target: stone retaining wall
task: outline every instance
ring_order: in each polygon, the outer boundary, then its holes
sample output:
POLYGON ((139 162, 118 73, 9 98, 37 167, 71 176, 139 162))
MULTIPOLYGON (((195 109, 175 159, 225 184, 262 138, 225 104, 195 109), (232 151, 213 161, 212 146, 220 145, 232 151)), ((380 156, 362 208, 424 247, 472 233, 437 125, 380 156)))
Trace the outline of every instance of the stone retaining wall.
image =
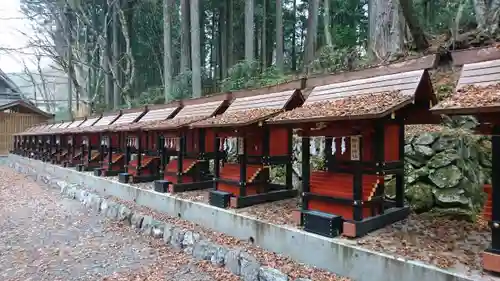
MULTIPOLYGON (((142 233, 158 239, 162 239, 165 245, 192 255, 195 260, 206 260, 217 266, 224 266, 235 275, 241 276, 243 281, 290 281, 289 277, 280 271, 270 267, 261 266, 255 257, 239 249, 232 249, 216 244, 204 239, 200 234, 193 231, 189 231, 171 224, 156 220, 149 216, 133 210, 124 205, 102 197, 95 193, 90 192, 78 184, 69 183, 63 180, 55 178, 48 174, 44 175, 38 174, 34 169, 17 165, 12 163, 8 165, 18 172, 26 174, 35 180, 40 182, 49 187, 57 189, 65 197, 76 200, 93 211, 99 212, 103 215, 112 220, 123 222, 132 227, 137 229, 142 233)), ((311 280, 301 278, 294 281, 309 281, 311 280)))

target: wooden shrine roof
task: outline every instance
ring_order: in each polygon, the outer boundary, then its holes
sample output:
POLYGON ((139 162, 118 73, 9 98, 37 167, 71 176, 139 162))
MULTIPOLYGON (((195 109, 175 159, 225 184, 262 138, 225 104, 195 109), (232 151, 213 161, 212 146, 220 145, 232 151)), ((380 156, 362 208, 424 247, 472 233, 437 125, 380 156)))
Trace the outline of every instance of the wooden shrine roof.
POLYGON ((119 126, 114 126, 110 130, 119 131, 128 131, 137 129, 163 121, 173 117, 178 110, 181 104, 179 102, 171 103, 159 106, 148 106, 148 110, 136 123, 123 124, 119 126))
POLYGON ((48 130, 48 131, 43 132, 43 134, 50 134, 66 132, 67 131, 77 127, 84 122, 85 122, 85 119, 78 119, 80 120, 68 121, 63 123, 57 128, 48 130))
POLYGON ((95 133, 107 131, 117 123, 120 119, 121 121, 116 125, 121 125, 131 123, 129 122, 134 122, 143 115, 146 109, 144 106, 140 108, 136 108, 124 110, 120 110, 119 112, 111 113, 102 117, 99 121, 94 124, 93 126, 81 129, 80 132, 86 132, 95 133))
POLYGON ((80 126, 87 120, 85 117, 84 119, 76 120, 71 123, 67 128, 69 129, 70 128, 75 128, 80 126))
POLYGON ((345 120, 365 120, 382 118, 413 103, 417 100, 421 103, 425 101, 428 108, 429 101, 436 101, 431 87, 419 87, 423 85, 429 86, 431 82, 426 69, 411 71, 348 81, 314 87, 303 106, 280 114, 267 121, 268 123, 275 124, 340 121, 345 120))
POLYGON ((222 110, 226 109, 231 96, 227 94, 223 94, 203 98, 187 100, 182 102, 183 106, 182 108, 173 118, 158 122, 142 127, 145 130, 174 130, 189 125, 194 122, 206 119, 217 114, 222 110))
POLYGON ((459 115, 482 115, 500 112, 500 59, 466 64, 463 66, 461 75, 454 94, 439 103, 430 110, 436 114, 459 115))
POLYGON ((33 135, 37 132, 41 130, 42 128, 47 126, 47 124, 39 124, 28 128, 28 129, 23 132, 16 134, 19 135, 33 135))
POLYGON ((235 98, 227 110, 222 114, 191 124, 192 127, 222 127, 245 126, 257 123, 286 110, 299 106, 303 103, 304 99, 299 89, 286 90, 286 91, 265 94, 261 94, 239 97, 235 98))
POLYGON ((98 116, 90 117, 80 123, 80 125, 74 127, 71 125, 67 128, 59 132, 64 133, 69 133, 78 132, 84 129, 94 125, 100 118, 101 120, 101 116, 100 115, 98 116))

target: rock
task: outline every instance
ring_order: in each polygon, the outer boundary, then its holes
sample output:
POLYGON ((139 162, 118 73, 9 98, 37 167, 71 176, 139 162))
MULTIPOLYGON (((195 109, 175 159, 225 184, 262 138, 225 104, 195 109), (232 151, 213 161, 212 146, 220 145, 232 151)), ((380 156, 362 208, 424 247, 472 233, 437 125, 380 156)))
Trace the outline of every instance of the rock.
POLYGON ((108 200, 104 199, 101 202, 100 207, 100 211, 101 211, 105 214, 108 208, 109 208, 109 204, 110 202, 108 200))
POLYGON ((436 153, 430 147, 422 145, 415 145, 413 146, 415 153, 415 154, 418 158, 419 159, 426 159, 431 157, 436 153))
POLYGON ((171 224, 165 223, 164 225, 163 238, 163 243, 164 241, 165 245, 169 245, 171 242, 172 235, 173 229, 174 228, 171 224))
POLYGON ((484 171, 483 172, 485 176, 485 184, 491 184, 492 169, 490 168, 483 168, 484 171))
POLYGON ((491 168, 492 166, 492 158, 491 153, 490 153, 483 151, 479 151, 478 157, 479 163, 482 165, 480 166, 491 168))
POLYGON ((415 145, 419 145, 428 146, 435 142, 436 138, 437 140, 437 135, 436 135, 432 133, 424 133, 419 135, 414 138, 412 143, 415 145))
POLYGON ((225 247, 221 246, 217 246, 216 252, 213 257, 212 255, 211 262, 212 264, 218 266, 224 266, 225 264, 225 259, 228 251, 225 247))
POLYGON ((118 211, 119 206, 117 203, 110 201, 108 201, 108 207, 105 213, 106 217, 110 218, 111 219, 116 220, 118 217, 119 209, 118 211))
POLYGON ((130 218, 132 214, 132 212, 127 206, 123 205, 119 205, 118 210, 118 220, 122 221, 129 222, 130 218))
POLYGON ((450 188, 456 186, 464 176, 458 167, 454 165, 444 167, 440 168, 433 171, 429 174, 429 179, 439 188, 450 188))
POLYGON ((429 213, 435 216, 442 217, 450 217, 454 219, 461 220, 465 220, 472 221, 476 218, 476 214, 470 210, 466 209, 458 208, 442 208, 436 207, 429 213))
POLYGON ((225 266, 228 270, 234 274, 239 276, 240 274, 240 261, 239 257, 241 252, 241 250, 237 249, 232 249, 227 252, 225 256, 225 266))
POLYGON ((385 188, 384 193, 385 191, 385 196, 389 199, 395 199, 396 195, 396 178, 394 177, 389 180, 385 181, 385 188))
POLYGON ((197 233, 190 231, 186 231, 184 234, 184 236, 182 242, 182 247, 187 254, 192 254, 193 249, 193 245, 197 242, 200 241, 200 235, 197 233))
POLYGON ((163 238, 165 224, 159 221, 155 220, 154 220, 152 224, 153 225, 150 236, 151 235, 154 238, 163 238))
POLYGON ((469 199, 464 195, 465 191, 459 188, 448 188, 442 189, 438 188, 434 188, 433 193, 435 197, 436 203, 437 206, 445 208, 463 207, 467 208, 469 203, 469 199))
POLYGON ((67 191, 66 196, 71 199, 75 199, 76 195, 76 194, 78 191, 78 190, 75 186, 71 186, 67 191))
POLYGON ((130 219, 130 225, 133 227, 140 229, 144 218, 143 215, 137 212, 133 212, 133 213, 130 219))
POLYGON ((406 182, 409 184, 416 182, 420 179, 423 178, 427 177, 430 171, 429 170, 426 166, 424 166, 418 169, 415 169, 407 174, 406 177, 406 182))
POLYGON ((311 279, 303 278, 298 278, 293 281, 313 281, 311 279))
POLYGON ((406 192, 406 196, 409 202, 412 209, 417 212, 424 212, 430 210, 434 205, 434 197, 432 192, 433 188, 432 186, 421 182, 417 182, 409 186, 406 192))
POLYGON ((153 226, 153 221, 155 220, 150 216, 144 216, 143 219, 141 226, 141 232, 146 235, 151 235, 152 230, 153 226))
POLYGON ((175 227, 172 231, 171 244, 172 245, 174 249, 178 249, 179 250, 183 248, 183 242, 185 231, 184 229, 176 228, 175 227))
POLYGON ((200 260, 208 260, 208 261, 212 260, 213 256, 215 256, 217 251, 217 247, 215 244, 205 241, 200 241, 194 245, 192 254, 195 259, 200 260))
POLYGON ((406 157, 406 154, 405 157, 405 163, 411 164, 410 165, 418 168, 421 167, 425 165, 425 161, 421 160, 422 161, 418 161, 409 157, 406 157))
POLYGON ((93 210, 97 212, 101 210, 101 204, 104 199, 99 196, 95 194, 90 194, 87 197, 89 204, 88 206, 93 210))
POLYGON ((455 152, 457 151, 449 150, 445 150, 435 155, 428 161, 427 166, 431 168, 439 168, 453 164, 455 164, 453 163, 461 157, 455 152))
POLYGON ((64 181, 59 180, 56 182, 56 186, 57 185, 59 189, 61 194, 65 195, 68 187, 68 185, 66 181, 64 181))
POLYGON ((89 192, 85 190, 78 190, 75 195, 75 199, 82 203, 84 203, 89 194, 89 192))
POLYGON ((240 255, 240 274, 243 280, 246 281, 259 281, 259 275, 260 263, 256 260, 257 259, 246 252, 241 252, 240 255))
POLYGON ((456 136, 448 135, 441 135, 432 146, 432 149, 436 151, 436 152, 440 152, 446 150, 455 150, 457 147, 459 142, 456 136))
POLYGON ((469 199, 469 204, 468 208, 472 208, 472 212, 473 211, 477 213, 481 212, 485 203, 487 199, 487 195, 484 191, 482 184, 474 183, 471 182, 465 178, 464 178, 456 188, 460 189, 464 191, 463 195, 469 199))
MULTIPOLYGON (((288 276, 284 274, 278 270, 270 267, 261 267, 259 271, 259 280, 262 281, 289 281, 288 276)), ((304 281, 305 279, 300 278, 295 280, 295 281, 300 280, 304 281)))
POLYGON ((471 160, 465 159, 459 159, 456 164, 466 178, 470 180, 471 182, 483 184, 485 179, 484 174, 480 173, 481 168, 479 164, 476 162, 471 160))

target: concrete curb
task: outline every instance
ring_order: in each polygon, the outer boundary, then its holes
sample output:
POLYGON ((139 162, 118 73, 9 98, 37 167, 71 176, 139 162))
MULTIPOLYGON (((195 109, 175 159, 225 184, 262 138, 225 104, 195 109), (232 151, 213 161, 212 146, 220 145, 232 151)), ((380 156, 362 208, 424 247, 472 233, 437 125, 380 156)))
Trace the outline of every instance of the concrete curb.
POLYGON ((210 229, 244 240, 253 239, 255 244, 267 250, 285 255, 297 261, 333 272, 342 276, 349 277, 357 281, 420 281, 424 280, 441 281, 470 281, 478 279, 427 265, 422 263, 368 250, 351 245, 340 239, 331 239, 284 226, 275 225, 238 214, 230 210, 221 209, 202 203, 188 201, 165 194, 134 187, 84 173, 11 154, 8 162, 13 166, 28 167, 40 174, 48 174, 67 182, 85 186, 100 194, 114 196, 123 200, 133 201, 140 205, 162 212, 174 217, 179 217, 210 229))

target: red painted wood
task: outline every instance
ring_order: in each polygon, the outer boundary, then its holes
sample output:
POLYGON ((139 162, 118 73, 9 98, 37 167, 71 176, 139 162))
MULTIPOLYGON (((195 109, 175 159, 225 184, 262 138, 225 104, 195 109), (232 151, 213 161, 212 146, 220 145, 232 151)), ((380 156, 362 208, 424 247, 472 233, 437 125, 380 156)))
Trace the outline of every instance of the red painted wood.
MULTIPOLYGON (((234 196, 240 196, 239 187, 240 186, 232 185, 228 184, 219 182, 218 184, 217 182, 217 190, 231 193, 234 196)), ((246 195, 253 195, 258 194, 260 189, 261 189, 261 186, 257 186, 253 185, 251 186, 247 186, 246 189, 246 195)))
POLYGON ((270 154, 271 156, 275 156, 288 155, 288 131, 287 129, 279 128, 272 128, 270 134, 270 154))
MULTIPOLYGON (((225 162, 224 167, 221 167, 220 172, 220 178, 230 180, 240 181, 240 165, 236 163, 226 163, 225 162)), ((261 170, 263 166, 259 165, 247 165, 246 170, 247 181, 251 179, 260 168, 261 170)))
POLYGON ((205 152, 214 152, 215 134, 214 130, 206 129, 205 134, 205 152))
POLYGON ((247 151, 247 155, 250 156, 262 156, 263 132, 264 131, 260 130, 258 131, 248 132, 245 141, 247 151))
POLYGON ((398 161, 399 159, 399 147, 400 143, 399 138, 399 133, 400 125, 396 124, 388 124, 390 125, 385 125, 384 132, 384 160, 389 162, 392 161, 398 161))
POLYGON ((484 206, 483 211, 482 213, 484 218, 488 220, 491 220, 492 214, 492 186, 489 184, 485 184, 483 189, 486 194, 487 192, 487 199, 484 206))
MULTIPOLYGON (((240 165, 232 163, 225 163, 224 167, 221 167, 220 172, 220 178, 228 180, 232 180, 238 182, 240 181, 240 165)), ((235 196, 240 196, 239 186, 219 182, 217 185, 217 190, 228 192, 232 193, 235 196)), ((247 172, 247 182, 263 167, 260 165, 247 165, 246 174, 247 172)), ((246 195, 252 195, 256 194, 261 193, 263 189, 263 185, 253 185, 246 188, 246 195)))
MULTIPOLYGON (((178 173, 178 160, 176 159, 172 159, 167 165, 165 169, 166 172, 178 173)), ((184 172, 185 172, 187 171, 185 170, 198 160, 190 159, 183 159, 182 164, 183 173, 184 172)))
MULTIPOLYGON (((141 162, 141 166, 144 168, 141 171, 141 175, 150 175, 149 169, 150 170, 150 165, 158 166, 159 164, 160 159, 158 157, 154 156, 142 156, 141 162)), ((131 160, 128 165, 127 172, 131 175, 135 176, 136 174, 138 162, 137 160, 131 160)))
MULTIPOLYGON (((166 175, 165 173, 164 178, 164 180, 166 180, 173 183, 173 184, 177 184, 178 183, 177 176, 173 175, 166 175)), ((192 183, 193 181, 192 177, 184 175, 183 177, 182 175, 182 183, 192 183)))
MULTIPOLYGON (((348 174, 325 172, 327 171, 312 171, 310 179, 310 192, 314 194, 350 199, 353 199, 353 175, 348 174)), ((310 200, 309 207, 311 209, 343 216, 346 219, 352 219, 353 210, 352 206, 332 203, 328 203, 317 200, 310 200)), ((375 175, 363 175, 362 182, 363 194, 362 199, 367 201, 374 189, 374 185, 377 183, 377 179, 381 183, 383 182, 383 178, 375 175)), ((365 218, 371 216, 371 211, 369 207, 365 207, 363 210, 363 215, 365 218)))
MULTIPOLYGON (((112 156, 112 161, 111 170, 116 171, 120 170, 123 165, 124 155, 123 153, 113 153, 112 156)), ((102 166, 103 168, 107 170, 108 168, 109 167, 107 158, 106 158, 102 166)))

